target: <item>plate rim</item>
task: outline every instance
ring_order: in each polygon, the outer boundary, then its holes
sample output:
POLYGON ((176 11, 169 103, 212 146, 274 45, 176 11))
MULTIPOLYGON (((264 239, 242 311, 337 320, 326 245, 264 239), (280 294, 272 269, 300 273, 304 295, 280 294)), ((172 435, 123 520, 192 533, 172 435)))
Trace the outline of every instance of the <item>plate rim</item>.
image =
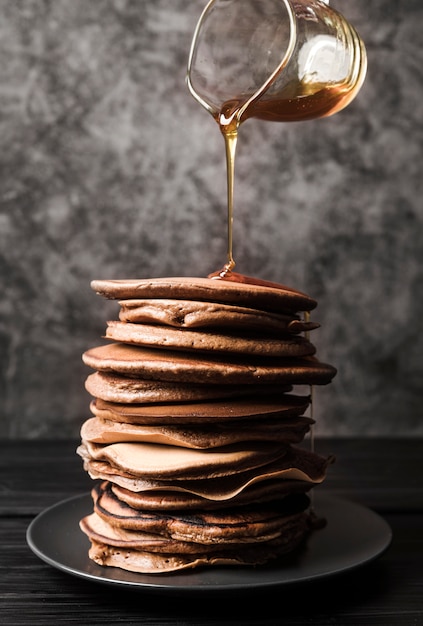
MULTIPOLYGON (((372 509, 358 502, 324 493, 313 494, 313 505, 317 499, 319 509, 329 506, 340 508, 354 509, 379 526, 380 533, 378 544, 366 557, 344 566, 290 579, 275 578, 267 581, 235 582, 236 571, 246 573, 247 566, 215 567, 201 569, 184 570, 179 573, 155 574, 142 574, 122 571, 122 576, 128 576, 135 580, 127 580, 117 577, 112 577, 111 573, 119 572, 119 568, 103 567, 89 560, 87 546, 87 562, 92 570, 98 569, 99 575, 67 564, 53 556, 39 545, 34 535, 42 525, 60 511, 72 510, 75 504, 82 506, 86 500, 88 515, 92 510, 92 500, 90 492, 75 495, 59 501, 41 511, 32 520, 26 529, 26 540, 29 547, 36 556, 52 567, 75 577, 97 583, 129 589, 135 589, 150 592, 165 592, 181 594, 185 592, 215 593, 228 591, 233 592, 250 589, 258 591, 278 588, 296 584, 304 584, 346 573, 365 565, 378 558, 388 549, 392 541, 393 535, 390 525, 381 515, 372 509), (213 584, 195 584, 180 585, 169 582, 169 577, 176 582, 180 576, 198 578, 203 573, 218 572, 225 571, 234 582, 213 584), (157 577, 157 582, 141 580, 146 577, 157 577)), ((278 571, 278 567, 274 562, 268 565, 248 568, 250 571, 259 572, 269 567, 278 571)), ((314 541, 319 541, 319 533, 330 533, 330 524, 321 530, 317 530, 313 536, 314 541)), ((79 517, 75 522, 73 530, 83 534, 79 527, 79 517)), ((89 546, 88 538, 84 536, 89 546)))

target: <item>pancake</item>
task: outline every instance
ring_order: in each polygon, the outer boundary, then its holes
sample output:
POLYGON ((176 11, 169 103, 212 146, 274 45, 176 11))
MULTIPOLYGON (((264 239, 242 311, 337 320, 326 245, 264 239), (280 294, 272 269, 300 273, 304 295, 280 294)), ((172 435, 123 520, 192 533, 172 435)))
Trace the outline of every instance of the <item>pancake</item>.
MULTIPOLYGON (((309 498, 304 494, 289 496, 260 506, 254 505, 232 508, 232 507, 206 512, 198 511, 189 516, 182 512, 167 513, 137 510, 120 501, 108 487, 97 486, 92 493, 96 518, 92 518, 96 524, 98 518, 117 531, 121 538, 134 539, 136 535, 132 532, 127 533, 123 531, 136 531, 158 535, 163 538, 169 538, 193 544, 220 544, 268 541, 279 536, 288 518, 307 509, 310 503, 309 498)), ((140 545, 131 547, 144 547, 140 545)))
POLYGON ((315 353, 315 347, 304 337, 295 335, 276 338, 262 335, 256 336, 243 336, 239 334, 231 335, 218 334, 214 332, 204 332, 160 326, 113 321, 108 321, 105 338, 120 342, 156 348, 194 352, 198 351, 205 352, 276 357, 287 357, 308 356, 315 353))
MULTIPOLYGON (((135 492, 108 481, 104 481, 122 502, 126 503, 133 508, 155 511, 159 510, 166 511, 183 510, 187 512, 194 510, 210 510, 222 507, 222 502, 205 498, 191 493, 179 491, 154 490, 135 492)), ((229 503, 232 507, 255 503, 268 502, 289 495, 300 493, 306 493, 313 487, 313 483, 299 480, 282 479, 264 480, 246 488, 231 498, 229 503)))
POLYGON ((158 425, 135 425, 92 417, 84 422, 81 428, 81 436, 82 440, 100 444, 138 442, 163 444, 198 449, 206 449, 219 447, 241 442, 256 441, 276 441, 286 443, 298 443, 302 441, 313 423, 312 419, 305 417, 293 418, 289 421, 281 422, 277 420, 254 421, 250 420, 240 428, 234 422, 228 421, 224 424, 180 426, 158 425))
POLYGON ((282 392, 286 390, 286 386, 270 385, 215 385, 182 383, 139 379, 103 372, 95 372, 87 377, 85 384, 87 391, 95 397, 106 401, 127 404, 193 402, 248 396, 252 393, 259 395, 275 394, 278 390, 282 392))
POLYGON ((107 445, 101 445, 83 440, 79 449, 82 457, 90 461, 102 461, 109 464, 119 472, 146 479, 157 480, 181 480, 212 479, 258 468, 284 456, 288 446, 279 443, 265 442, 250 442, 203 450, 151 443, 115 443, 107 445))
POLYGON ((288 497, 261 507, 244 507, 206 513, 197 513, 188 517, 177 513, 169 515, 136 511, 119 501, 105 485, 93 489, 94 512, 80 520, 80 528, 90 539, 89 557, 101 565, 112 566, 143 573, 163 573, 202 565, 209 566, 218 564, 235 565, 259 564, 296 549, 316 524, 314 516, 307 508, 310 501, 304 495, 288 497))
MULTIPOLYGON (((129 571, 146 574, 161 574, 201 567, 230 566, 259 566, 293 551, 303 543, 313 527, 314 521, 313 516, 305 513, 296 517, 292 524, 286 526, 283 534, 275 540, 248 545, 243 544, 224 550, 213 547, 210 553, 202 549, 201 553, 191 554, 178 553, 174 550, 175 542, 169 544, 170 553, 162 553, 130 548, 124 545, 115 546, 107 544, 108 538, 103 536, 100 542, 90 536, 91 545, 88 557, 101 566, 117 567, 129 571)), ((84 517, 80 524, 82 530, 89 536, 89 531, 84 517)))
POLYGON ((297 448, 289 448, 284 456, 272 462, 249 471, 240 471, 216 478, 206 476, 204 479, 190 480, 180 478, 175 480, 155 479, 137 475, 115 467, 106 460, 94 460, 83 443, 78 449, 78 454, 84 459, 84 468, 93 479, 107 480, 119 486, 136 493, 141 492, 154 492, 163 491, 169 493, 184 493, 217 502, 229 501, 237 496, 250 487, 257 484, 276 480, 299 481, 315 485, 322 483, 325 479, 327 467, 334 461, 333 457, 325 458, 305 450, 297 448))
POLYGON ((304 321, 294 314, 277 314, 250 308, 219 303, 187 300, 157 299, 133 299, 120 301, 119 318, 122 322, 164 325, 177 328, 198 329, 211 329, 222 328, 256 332, 261 330, 278 333, 283 332, 296 333, 310 331, 319 327, 318 323, 304 321))
MULTIPOLYGON (((321 362, 316 357, 291 358, 270 358, 264 359, 257 357, 232 358, 164 350, 147 348, 119 343, 113 343, 92 348, 83 354, 84 363, 94 369, 105 373, 110 372, 128 376, 175 383, 181 390, 185 387, 182 383, 198 383, 206 389, 208 384, 236 385, 265 384, 277 383, 282 385, 305 384, 309 385, 328 384, 336 374, 336 368, 321 362)), ((216 398, 223 397, 220 390, 215 388, 216 398)), ((199 390, 192 385, 192 394, 198 394, 199 390)), ((227 389, 227 396, 236 395, 227 389)), ((122 381, 129 388, 131 383, 122 381)), ((201 397, 213 397, 209 394, 201 397)))
POLYGON ((230 421, 239 430, 241 424, 236 426, 237 422, 244 424, 251 420, 279 420, 283 422, 292 418, 302 415, 310 405, 310 397, 284 393, 291 388, 280 387, 278 395, 267 394, 260 396, 247 394, 245 397, 229 398, 222 400, 213 399, 209 401, 199 402, 170 403, 164 404, 129 404, 108 402, 97 397, 90 405, 92 414, 102 419, 131 424, 159 424, 163 425, 218 424, 230 421))
POLYGON ((174 299, 207 301, 242 306, 279 313, 303 311, 310 311, 317 306, 316 301, 304 293, 276 283, 256 284, 223 280, 216 280, 212 278, 182 277, 170 277, 166 278, 129 279, 117 280, 92 280, 91 285, 92 289, 98 294, 109 299, 123 299, 168 298, 170 293, 174 299))

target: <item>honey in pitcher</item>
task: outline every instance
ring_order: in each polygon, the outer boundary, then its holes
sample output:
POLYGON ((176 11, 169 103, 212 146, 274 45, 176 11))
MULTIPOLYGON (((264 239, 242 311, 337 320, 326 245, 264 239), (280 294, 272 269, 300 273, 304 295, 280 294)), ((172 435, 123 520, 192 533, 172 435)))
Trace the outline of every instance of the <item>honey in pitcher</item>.
POLYGON ((251 102, 241 116, 240 120, 235 121, 237 112, 242 108, 246 98, 234 98, 225 102, 216 118, 224 134, 228 130, 235 130, 234 126, 239 124, 250 118, 255 118, 267 121, 284 122, 302 121, 326 117, 338 112, 347 106, 355 96, 356 89, 351 89, 351 84, 304 83, 295 83, 295 89, 287 85, 281 93, 267 94, 260 98, 251 102))

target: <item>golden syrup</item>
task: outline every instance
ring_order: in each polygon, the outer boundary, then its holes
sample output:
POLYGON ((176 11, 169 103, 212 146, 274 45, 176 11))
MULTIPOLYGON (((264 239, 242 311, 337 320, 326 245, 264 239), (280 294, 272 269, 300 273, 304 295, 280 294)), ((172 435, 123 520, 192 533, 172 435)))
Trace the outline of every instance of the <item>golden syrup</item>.
MULTIPOLYGON (((347 106, 354 97, 359 85, 354 89, 347 83, 334 84, 301 82, 303 83, 288 84, 280 94, 268 94, 250 104, 240 118, 242 122, 249 118, 255 118, 267 121, 284 122, 295 122, 327 117, 338 112, 347 106)), ((235 99, 225 103, 222 109, 229 112, 233 107, 240 108, 239 99, 235 99)))
POLYGON ((236 131, 224 132, 227 170, 227 198, 228 214, 227 218, 228 222, 227 229, 227 262, 225 266, 225 271, 230 272, 235 266, 235 262, 233 256, 233 226, 234 204, 234 192, 235 170, 235 160, 238 132, 236 131))

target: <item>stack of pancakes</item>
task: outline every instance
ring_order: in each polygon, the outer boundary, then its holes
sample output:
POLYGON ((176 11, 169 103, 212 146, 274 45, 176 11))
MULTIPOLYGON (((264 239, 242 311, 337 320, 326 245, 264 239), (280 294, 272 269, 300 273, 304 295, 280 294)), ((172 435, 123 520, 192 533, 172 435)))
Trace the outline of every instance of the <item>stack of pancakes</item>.
POLYGON ((208 278, 165 278, 138 280, 93 281, 92 286, 99 295, 120 301, 119 321, 109 321, 106 333, 107 343, 84 352, 83 361, 95 371, 88 376, 85 386, 94 399, 91 404, 92 417, 83 424, 78 452, 89 475, 97 481, 93 491, 93 512, 81 521, 81 528, 91 541, 89 556, 97 563, 144 573, 157 573, 213 564, 258 565, 297 548, 316 524, 308 493, 311 488, 323 481, 331 458, 323 458, 301 445, 314 421, 305 415, 310 404, 310 386, 330 383, 336 369, 318 360, 308 334, 319 325, 310 322, 309 313, 317 303, 305 294, 273 283, 255 282, 236 275, 227 280, 208 278))

